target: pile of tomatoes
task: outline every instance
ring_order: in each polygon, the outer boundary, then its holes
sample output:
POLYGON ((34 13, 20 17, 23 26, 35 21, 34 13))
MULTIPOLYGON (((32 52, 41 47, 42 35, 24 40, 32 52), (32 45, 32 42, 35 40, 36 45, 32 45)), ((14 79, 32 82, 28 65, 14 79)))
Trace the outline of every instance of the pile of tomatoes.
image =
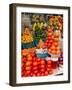
POLYGON ((51 28, 48 28, 48 30, 47 39, 45 43, 48 49, 48 51, 50 54, 59 55, 60 55, 61 51, 59 44, 60 43, 59 38, 60 40, 60 32, 59 31, 55 31, 54 34, 51 28))
POLYGON ((43 58, 37 58, 35 54, 30 54, 25 57, 22 57, 22 61, 21 74, 22 77, 27 77, 40 76, 47 76, 53 74, 53 70, 57 68, 58 67, 58 63, 57 62, 53 62, 51 59, 47 61, 43 58))

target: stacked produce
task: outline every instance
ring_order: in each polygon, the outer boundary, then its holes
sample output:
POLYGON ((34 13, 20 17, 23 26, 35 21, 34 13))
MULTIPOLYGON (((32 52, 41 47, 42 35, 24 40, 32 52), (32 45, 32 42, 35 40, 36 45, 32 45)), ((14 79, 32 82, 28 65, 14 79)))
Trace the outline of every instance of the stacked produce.
POLYGON ((54 33, 52 45, 49 49, 49 52, 52 54, 56 55, 60 55, 60 53, 61 53, 59 44, 60 40, 59 42, 60 35, 59 31, 55 31, 54 33))
POLYGON ((28 43, 33 41, 33 38, 30 32, 30 30, 27 26, 24 30, 22 38, 22 42, 24 43, 28 43))
POLYGON ((51 28, 49 26, 47 32, 47 36, 46 43, 45 41, 47 48, 48 46, 48 50, 52 45, 53 39, 53 32, 51 28))
MULTIPOLYGON (((56 75, 56 72, 55 71, 61 66, 59 65, 63 65, 63 52, 61 44, 60 46, 61 41, 63 38, 63 16, 59 15, 55 16, 57 15, 36 15, 32 14, 30 17, 31 23, 31 25, 28 25, 33 27, 27 27, 29 26, 24 27, 24 30, 21 36, 22 43, 21 46, 21 50, 22 48, 21 53, 22 57, 21 64, 22 62, 21 71, 21 76, 24 77, 28 77, 41 76, 56 75)), ((29 16, 28 17, 29 19, 29 16)))
POLYGON ((53 74, 53 70, 52 63, 53 65, 52 60, 48 60, 47 62, 44 58, 37 58, 34 54, 30 55, 30 54, 26 56, 28 57, 23 57, 22 60, 22 72, 21 76, 23 77, 23 76, 27 77, 28 76, 45 76, 53 74))

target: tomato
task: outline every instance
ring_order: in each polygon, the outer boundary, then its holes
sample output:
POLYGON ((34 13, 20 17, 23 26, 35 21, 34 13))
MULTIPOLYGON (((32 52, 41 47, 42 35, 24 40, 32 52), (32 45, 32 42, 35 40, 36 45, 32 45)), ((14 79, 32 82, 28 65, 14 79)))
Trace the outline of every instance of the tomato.
POLYGON ((31 57, 34 58, 35 57, 35 53, 31 53, 31 57))
POLYGON ((31 66, 28 66, 24 68, 27 70, 31 70, 31 66))
POLYGON ((53 66, 50 64, 48 64, 47 67, 50 68, 53 66))
POLYGON ((31 57, 30 53, 29 55, 28 53, 27 57, 31 57))
POLYGON ((45 60, 43 59, 41 59, 40 63, 44 65, 45 64, 45 60))
POLYGON ((25 73, 23 71, 21 74, 21 77, 24 77, 25 75, 25 73))
POLYGON ((33 64, 33 66, 37 66, 38 65, 37 61, 34 61, 33 64))
POLYGON ((48 40, 51 40, 52 38, 52 36, 48 36, 48 40))
POLYGON ((23 63, 22 62, 21 67, 25 67, 25 64, 23 63))
POLYGON ((59 49, 57 52, 58 56, 61 52, 59 49))
POLYGON ((56 47, 60 44, 58 42, 54 42, 54 46, 56 47))
POLYGON ((29 70, 25 72, 27 75, 30 75, 31 71, 30 72, 29 70))
POLYGON ((33 73, 36 74, 38 73, 38 70, 34 70, 33 73))
POLYGON ((59 35, 55 35, 54 38, 59 38, 59 35))
POLYGON ((53 70, 51 69, 53 68, 48 68, 47 66, 47 71, 53 70))
POLYGON ((43 64, 39 66, 41 67, 39 68, 45 68, 45 65, 43 64))
POLYGON ((48 60, 47 63, 47 64, 51 65, 49 64, 52 64, 52 60, 48 60))
POLYGON ((37 70, 38 68, 38 66, 35 66, 31 69, 33 70, 37 70))
POLYGON ((52 45, 52 43, 48 43, 48 47, 51 47, 52 45))
POLYGON ((32 71, 30 74, 31 78, 33 75, 32 71))
POLYGON ((45 75, 43 71, 41 74, 41 76, 44 76, 45 75))
POLYGON ((54 36, 54 41, 57 41, 58 43, 59 39, 60 38, 55 38, 54 36))
POLYGON ((35 57, 31 60, 36 61, 37 58, 35 57))
POLYGON ((24 57, 22 57, 22 62, 26 62, 26 58, 24 57))
POLYGON ((47 43, 50 41, 47 39, 46 42, 47 43))
POLYGON ((44 75, 45 73, 45 76, 48 76, 48 71, 45 71, 44 75))
POLYGON ((56 51, 60 50, 59 46, 58 45, 55 49, 56 51))
POLYGON ((32 76, 35 77, 37 75, 33 73, 32 76))
POLYGON ((51 53, 54 54, 55 54, 55 50, 52 50, 51 53))
POLYGON ((51 70, 47 73, 50 75, 53 74, 53 70, 51 70))
POLYGON ((48 37, 51 37, 52 36, 52 32, 48 32, 48 37))
POLYGON ((26 58, 28 59, 26 60, 32 60, 32 57, 30 56, 26 58))
POLYGON ((21 71, 25 71, 25 67, 21 67, 21 71))
POLYGON ((44 72, 46 70, 42 68, 42 69, 39 70, 42 72, 44 72))
POLYGON ((49 43, 52 43, 53 42, 52 38, 50 41, 49 39, 49 43))
POLYGON ((37 61, 40 62, 42 60, 39 58, 37 58, 37 61))
POLYGON ((54 37, 59 37, 59 32, 55 32, 54 37))
POLYGON ((38 71, 37 76, 41 76, 39 72, 38 71))
POLYGON ((32 61, 27 61, 25 65, 28 66, 30 66, 32 63, 32 61))
POLYGON ((55 46, 53 44, 51 47, 51 51, 54 50, 55 50, 55 46))
POLYGON ((49 43, 45 42, 45 45, 48 46, 48 44, 49 43))

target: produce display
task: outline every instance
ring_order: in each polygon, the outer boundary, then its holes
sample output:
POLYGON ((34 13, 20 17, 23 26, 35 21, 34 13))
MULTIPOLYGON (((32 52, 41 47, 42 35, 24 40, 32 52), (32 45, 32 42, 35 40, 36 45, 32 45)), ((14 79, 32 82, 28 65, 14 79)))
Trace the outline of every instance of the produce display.
POLYGON ((60 74, 63 74, 63 72, 58 72, 60 67, 62 70, 63 71, 63 44, 62 46, 63 36, 63 16, 61 15, 55 15, 39 14, 33 14, 33 13, 31 14, 22 13, 22 17, 20 18, 24 19, 22 21, 22 25, 21 42, 21 77, 33 77, 48 76, 60 74))

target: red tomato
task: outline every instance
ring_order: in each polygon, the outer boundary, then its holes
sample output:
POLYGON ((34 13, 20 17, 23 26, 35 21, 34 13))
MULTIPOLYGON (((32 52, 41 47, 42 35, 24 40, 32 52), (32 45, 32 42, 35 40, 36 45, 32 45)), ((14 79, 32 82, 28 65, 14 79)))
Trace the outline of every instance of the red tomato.
POLYGON ((49 43, 45 42, 45 45, 48 46, 48 44, 49 43))
POLYGON ((21 74, 21 77, 24 77, 25 73, 23 71, 21 74))
POLYGON ((48 40, 51 40, 52 38, 52 36, 48 36, 48 40))
POLYGON ((52 60, 48 60, 47 63, 47 64, 51 65, 49 64, 52 64, 52 60))
POLYGON ((26 65, 23 63, 22 62, 21 67, 24 67, 26 65))
POLYGON ((25 72, 27 74, 25 75, 30 75, 31 71, 29 71, 29 70, 25 72))
POLYGON ((59 49, 56 53, 59 55, 61 52, 59 49))
POLYGON ((50 41, 49 39, 49 43, 52 43, 53 42, 52 38, 50 41))
POLYGON ((40 62, 42 66, 42 63, 44 65, 45 64, 45 60, 43 59, 42 58, 40 62))
POLYGON ((26 64, 26 66, 30 66, 32 63, 32 61, 27 61, 26 64))
POLYGON ((47 73, 50 75, 53 74, 53 70, 51 70, 47 73))
POLYGON ((37 76, 41 76, 39 72, 38 71, 37 76))
POLYGON ((37 58, 37 61, 40 62, 42 60, 39 58, 37 58))
POLYGON ((47 68, 47 72, 48 71, 52 70, 52 68, 47 68))
POLYGON ((28 66, 24 68, 27 70, 31 70, 31 66, 28 66))
POLYGON ((58 42, 54 42, 54 46, 56 47, 60 44, 58 42))
POLYGON ((41 64, 43 65, 40 65, 40 68, 45 68, 45 64, 41 64))
POLYGON ((54 37, 59 37, 59 32, 56 32, 54 35, 54 37))
POLYGON ((37 61, 34 61, 33 64, 33 66, 37 66, 38 65, 37 61))
POLYGON ((31 53, 31 57, 34 58, 35 57, 35 53, 31 53))
POLYGON ((24 57, 22 57, 22 62, 26 62, 26 58, 24 57))
POLYGON ((41 72, 45 72, 45 69, 41 68, 43 69, 40 69, 41 72))
POLYGON ((33 71, 35 75, 36 74, 38 73, 38 70, 35 70, 33 71))
POLYGON ((52 36, 52 32, 48 32, 48 37, 51 37, 52 36))
POLYGON ((53 66, 50 64, 48 64, 47 67, 50 68, 53 66))
POLYGON ((35 77, 37 75, 33 73, 32 76, 35 77))
POLYGON ((55 49, 55 51, 57 51, 61 49, 57 46, 55 49))
POLYGON ((52 45, 52 43, 48 43, 48 47, 51 47, 52 45))
POLYGON ((44 76, 45 75, 43 71, 41 74, 41 76, 44 76))
POLYGON ((50 41, 47 39, 46 42, 47 43, 50 41))
POLYGON ((32 71, 30 74, 31 78, 33 75, 32 71))
POLYGON ((37 70, 38 68, 38 66, 35 66, 31 69, 33 70, 37 70))
POLYGON ((45 71, 45 76, 48 76, 48 71, 45 71))
POLYGON ((29 60, 32 60, 32 58, 33 57, 29 56, 28 55, 27 60, 31 61, 29 60))
POLYGON ((60 38, 55 38, 54 36, 54 41, 57 41, 58 43, 59 39, 60 38))
POLYGON ((51 53, 54 54, 55 54, 55 50, 52 50, 51 53))
POLYGON ((55 48, 55 46, 53 44, 51 47, 51 50, 54 50, 55 48))
POLYGON ((55 35, 54 38, 59 38, 59 35, 55 35))
POLYGON ((35 57, 33 57, 33 61, 36 61, 37 58, 35 57))

